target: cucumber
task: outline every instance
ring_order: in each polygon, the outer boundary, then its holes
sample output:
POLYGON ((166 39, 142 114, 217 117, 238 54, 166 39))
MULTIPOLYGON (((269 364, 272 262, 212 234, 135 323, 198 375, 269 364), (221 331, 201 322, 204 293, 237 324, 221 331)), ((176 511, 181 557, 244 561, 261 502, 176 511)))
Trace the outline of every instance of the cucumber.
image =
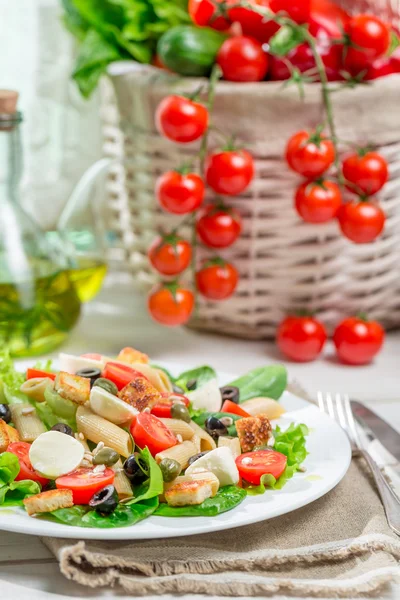
POLYGON ((226 37, 224 34, 209 28, 199 28, 192 26, 181 25, 172 28, 165 32, 158 42, 157 53, 162 63, 172 71, 181 75, 197 77, 204 76, 208 76, 215 62, 217 54, 226 37))

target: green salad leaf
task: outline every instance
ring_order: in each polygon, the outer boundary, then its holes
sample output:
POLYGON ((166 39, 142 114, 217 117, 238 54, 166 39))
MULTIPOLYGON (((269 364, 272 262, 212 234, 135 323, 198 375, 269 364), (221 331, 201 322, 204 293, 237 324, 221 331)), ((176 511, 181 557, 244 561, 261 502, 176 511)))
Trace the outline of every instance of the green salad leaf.
POLYGON ((221 488, 213 498, 209 498, 199 505, 193 505, 178 507, 173 507, 161 502, 154 515, 168 517, 205 516, 214 516, 230 510, 239 505, 246 498, 246 490, 235 486, 226 486, 221 488))
POLYGON ((204 412, 204 411, 199 414, 192 416, 193 421, 195 421, 199 426, 204 427, 206 421, 210 416, 220 419, 224 417, 228 417, 233 420, 233 424, 227 428, 230 436, 236 437, 237 433, 235 424, 237 420, 243 418, 242 416, 234 414, 223 412, 214 412, 216 413, 208 412, 204 412))
POLYGON ((197 382, 197 388, 201 387, 211 379, 217 378, 217 372, 211 367, 206 365, 197 368, 186 371, 182 373, 176 378, 175 383, 186 391, 188 391, 186 385, 191 379, 195 379, 197 382))
POLYGON ((23 500, 29 496, 39 493, 41 489, 39 484, 31 480, 15 481, 16 478, 20 470, 19 462, 17 456, 12 453, 4 452, 0 456, 0 506, 10 506, 21 505, 23 500))
POLYGON ((163 480, 162 473, 160 468, 150 453, 147 447, 140 452, 141 459, 142 458, 148 466, 149 470, 149 479, 134 488, 135 495, 133 499, 125 503, 127 505, 132 505, 136 503, 140 503, 144 501, 158 496, 163 493, 163 480))
POLYGON ((239 388, 240 396, 240 403, 255 397, 267 397, 278 400, 286 388, 287 384, 287 373, 286 368, 282 365, 272 365, 264 367, 258 367, 228 384, 239 388))
MULTIPOLYGON (((13 361, 8 352, 0 354, 0 380, 4 386, 2 387, 5 400, 10 402, 9 398, 15 398, 17 402, 20 396, 24 396, 19 390, 20 386, 25 382, 25 375, 15 369, 13 361)), ((20 402, 23 401, 21 398, 20 402)))

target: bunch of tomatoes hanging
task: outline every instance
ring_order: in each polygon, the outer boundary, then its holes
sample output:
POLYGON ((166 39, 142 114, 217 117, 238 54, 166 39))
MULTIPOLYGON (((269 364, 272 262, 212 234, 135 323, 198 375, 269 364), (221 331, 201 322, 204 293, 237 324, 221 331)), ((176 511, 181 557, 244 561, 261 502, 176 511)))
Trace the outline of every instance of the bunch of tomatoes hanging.
MULTIPOLYGON (((332 82, 352 86, 365 81, 400 72, 400 52, 397 35, 381 19, 369 14, 350 16, 330 0, 189 0, 189 12, 195 27, 169 35, 168 43, 159 44, 159 54, 155 64, 183 75, 203 75, 208 52, 209 70, 226 80, 237 82, 253 82, 265 80, 285 80, 301 87, 303 82, 332 82), (221 40, 211 37, 197 65, 191 49, 199 46, 204 31, 223 32, 221 40)), ((149 311, 155 320, 165 325, 180 325, 188 322, 194 311, 197 292, 212 302, 225 300, 235 292, 239 278, 237 268, 215 253, 234 244, 242 230, 241 215, 229 203, 229 198, 245 191, 254 177, 254 163, 249 150, 234 145, 231 139, 218 150, 209 151, 207 143, 212 124, 212 101, 214 93, 211 74, 207 100, 201 101, 198 96, 170 95, 157 107, 156 122, 159 132, 173 143, 185 144, 201 140, 201 150, 191 163, 178 166, 158 177, 155 196, 163 210, 183 217, 181 224, 190 222, 194 230, 190 242, 179 234, 179 226, 156 239, 149 250, 149 261, 164 280, 149 296, 149 311), (199 265, 196 259, 196 248, 199 243, 209 250, 209 258, 199 265), (193 274, 192 286, 181 285, 177 279, 191 266, 193 274), (206 185, 215 195, 214 202, 205 204, 206 185)), ((382 156, 368 147, 353 148, 340 160, 337 146, 341 144, 333 129, 332 108, 326 93, 327 122, 310 131, 297 132, 287 141, 286 160, 290 168, 304 178, 294 194, 294 207, 303 221, 317 224, 336 219, 344 236, 355 243, 371 243, 384 229, 385 215, 375 196, 388 180, 388 165, 382 156)), ((327 338, 324 326, 312 317, 292 317, 286 318, 277 331, 278 345, 284 354, 294 360, 313 360, 321 351, 327 338), (311 329, 307 319, 315 324, 311 329)), ((370 361, 383 343, 383 331, 379 324, 369 324, 363 317, 339 323, 334 339, 338 354, 343 361, 361 364, 370 361), (358 344, 362 350, 355 359, 354 349, 358 344)))

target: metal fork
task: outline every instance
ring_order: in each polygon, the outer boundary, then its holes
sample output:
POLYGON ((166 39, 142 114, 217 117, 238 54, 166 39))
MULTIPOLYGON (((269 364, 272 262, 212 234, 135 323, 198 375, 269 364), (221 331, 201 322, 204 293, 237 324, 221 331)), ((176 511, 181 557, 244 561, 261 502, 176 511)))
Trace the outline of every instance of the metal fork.
POLYGON ((388 523, 390 527, 396 534, 400 536, 400 500, 393 491, 385 479, 380 468, 375 461, 365 449, 362 444, 354 417, 352 411, 348 395, 333 394, 318 392, 317 398, 320 410, 326 413, 333 419, 339 423, 348 436, 351 446, 353 456, 362 456, 369 466, 379 492, 385 511, 388 523))

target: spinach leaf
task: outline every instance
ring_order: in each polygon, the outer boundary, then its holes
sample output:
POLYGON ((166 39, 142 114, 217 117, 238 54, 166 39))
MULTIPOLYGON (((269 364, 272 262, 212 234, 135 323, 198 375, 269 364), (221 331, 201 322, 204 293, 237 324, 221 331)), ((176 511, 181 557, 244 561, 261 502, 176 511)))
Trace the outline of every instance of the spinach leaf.
POLYGON ((149 468, 149 479, 135 488, 135 497, 124 504, 128 506, 156 497, 163 493, 163 479, 161 470, 149 451, 147 447, 140 452, 141 458, 145 461, 149 468))
POLYGON ((14 481, 20 470, 20 467, 18 459, 13 453, 5 452, 0 455, 0 506, 10 506, 21 505, 24 498, 39 493, 41 488, 38 483, 30 480, 14 481))
POLYGON ((239 388, 240 396, 240 403, 252 398, 259 397, 267 397, 278 400, 286 388, 287 382, 287 373, 286 368, 282 365, 272 365, 264 367, 258 367, 252 370, 243 376, 231 382, 229 385, 235 386, 239 388))
POLYGON ((217 378, 217 374, 213 368, 209 366, 202 366, 197 368, 186 371, 180 374, 177 378, 175 382, 178 386, 182 387, 186 391, 188 391, 186 385, 190 379, 195 379, 197 382, 197 388, 199 388, 209 381, 209 380, 217 378))
POLYGON ((225 486, 219 490, 214 498, 209 498, 199 505, 194 505, 179 507, 172 507, 167 504, 161 503, 155 512, 156 516, 175 517, 200 516, 214 516, 230 510, 236 507, 243 501, 246 496, 246 490, 235 486, 225 486))

